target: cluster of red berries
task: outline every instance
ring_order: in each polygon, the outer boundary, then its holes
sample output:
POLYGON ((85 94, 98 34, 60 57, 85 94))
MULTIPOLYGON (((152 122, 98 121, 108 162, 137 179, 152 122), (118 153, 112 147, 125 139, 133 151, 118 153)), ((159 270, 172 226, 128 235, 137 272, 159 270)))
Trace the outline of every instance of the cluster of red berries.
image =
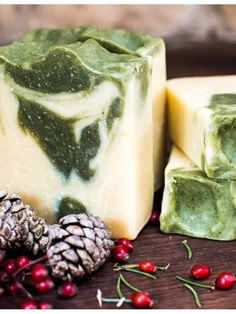
POLYGON ((31 272, 31 276, 33 281, 35 285, 36 290, 40 293, 45 293, 53 289, 54 287, 54 283, 52 279, 49 275, 49 272, 46 266, 42 264, 36 264, 32 267, 31 272))
MULTIPOLYGON (((133 252, 134 247, 131 241, 126 238, 120 238, 115 241, 115 246, 112 250, 111 255, 112 261, 118 263, 124 263, 128 261, 131 252, 133 252)), ((152 307, 154 302, 150 296, 147 292, 139 291, 141 292, 135 292, 131 294, 130 298, 132 305, 136 308, 145 309, 150 308, 152 307)), ((157 269, 157 267, 153 261, 146 261, 146 260, 134 265, 132 265, 132 266, 139 269, 139 270, 143 272, 152 274, 156 273, 157 269)), ((127 265, 127 268, 131 268, 130 265, 127 265)), ((124 268, 122 269, 125 269, 125 265, 124 268)))
POLYGON ((52 309, 53 307, 51 303, 46 301, 43 301, 37 302, 34 300, 29 299, 24 301, 23 301, 20 306, 21 309, 52 309))
MULTIPOLYGON (((37 302, 35 300, 29 299, 21 303, 20 308, 23 309, 52 309, 53 307, 51 303, 47 301, 43 301, 37 302)), ((76 285, 70 282, 64 282, 58 289, 58 295, 65 298, 70 298, 76 295, 78 291, 78 289, 76 285)))
MULTIPOLYGON (((20 305, 20 309, 52 309, 53 305, 47 301, 43 301, 37 302, 32 295, 28 292, 24 286, 25 277, 30 277, 30 281, 33 285, 36 290, 41 294, 47 293, 55 287, 55 284, 53 280, 50 276, 48 267, 41 263, 37 263, 37 261, 32 261, 26 256, 21 256, 15 259, 12 258, 5 260, 0 266, 1 270, 0 275, 0 294, 3 294, 5 291, 17 297, 18 293, 25 293, 27 298, 20 305)), ((74 296, 78 293, 78 288, 74 283, 70 282, 65 282, 57 288, 58 296, 66 298, 70 298, 74 296)))
POLYGON ((115 241, 115 246, 112 250, 111 253, 111 257, 114 262, 121 263, 128 261, 130 254, 133 250, 133 244, 128 239, 124 238, 120 238, 115 241))
MULTIPOLYGON (((235 275, 231 272, 222 272, 220 273, 219 273, 215 281, 215 288, 219 289, 220 290, 225 290, 229 289, 233 286, 236 281, 236 279, 235 275)), ((193 266, 191 270, 191 274, 193 278, 198 279, 205 279, 209 277, 211 275, 212 271, 211 267, 207 266, 209 265, 202 264, 198 264, 194 266, 193 266)))

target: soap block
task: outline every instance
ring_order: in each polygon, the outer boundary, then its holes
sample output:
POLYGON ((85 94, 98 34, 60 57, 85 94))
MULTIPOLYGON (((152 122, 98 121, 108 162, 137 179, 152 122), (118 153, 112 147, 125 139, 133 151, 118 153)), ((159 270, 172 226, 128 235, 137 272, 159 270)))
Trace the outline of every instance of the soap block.
POLYGON ((169 81, 167 85, 168 103, 168 120, 170 136, 174 142, 199 168, 205 172, 208 177, 213 178, 236 180, 236 76, 231 76, 206 77, 186 78, 174 79, 169 81))
POLYGON ((1 169, 0 176, 0 185, 2 189, 19 194, 25 203, 29 203, 36 211, 50 223, 57 222, 60 217, 72 213, 87 212, 98 216, 108 224, 114 237, 135 238, 150 216, 154 190, 154 168, 160 180, 163 164, 163 159, 164 115, 165 63, 164 44, 161 39, 127 31, 81 27, 61 30, 40 29, 27 34, 19 41, 0 48, 0 147, 1 151, 0 158, 1 169), (153 152, 153 146, 160 151, 160 156, 153 152), (159 135, 154 144, 153 136, 159 135))
POLYGON ((236 181, 213 179, 208 178, 184 153, 174 146, 171 152, 170 159, 165 171, 165 183, 160 220, 160 227, 163 232, 170 233, 175 233, 194 237, 225 241, 236 239, 236 181))

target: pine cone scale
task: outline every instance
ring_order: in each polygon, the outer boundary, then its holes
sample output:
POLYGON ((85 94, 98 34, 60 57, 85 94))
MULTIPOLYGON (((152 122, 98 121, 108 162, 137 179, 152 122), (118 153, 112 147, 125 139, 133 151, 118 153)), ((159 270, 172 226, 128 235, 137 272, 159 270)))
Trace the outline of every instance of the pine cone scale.
POLYGON ((70 234, 78 236, 83 236, 84 234, 83 230, 84 231, 81 227, 75 226, 68 226, 66 229, 70 234))
POLYGON ((70 249, 70 245, 64 242, 60 242, 58 243, 52 248, 53 254, 57 254, 66 250, 70 249))
POLYGON ((84 228, 83 231, 85 237, 93 241, 95 240, 95 235, 93 230, 89 228, 84 228))
POLYGON ((82 238, 77 239, 79 238, 77 237, 73 235, 74 236, 70 236, 65 239, 65 243, 66 242, 73 246, 80 248, 84 248, 84 242, 80 239, 82 238))
POLYGON ((67 260, 72 262, 74 263, 78 263, 79 259, 78 256, 73 249, 69 249, 65 251, 62 254, 62 256, 66 258, 67 260))
POLYGON ((7 241, 3 238, 5 237, 0 236, 0 244, 1 250, 6 249, 7 243, 7 241))

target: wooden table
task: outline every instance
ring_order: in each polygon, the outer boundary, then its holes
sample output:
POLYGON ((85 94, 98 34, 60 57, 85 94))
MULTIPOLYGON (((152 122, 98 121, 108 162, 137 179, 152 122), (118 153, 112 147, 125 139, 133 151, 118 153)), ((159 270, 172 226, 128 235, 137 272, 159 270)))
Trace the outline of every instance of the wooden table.
MULTIPOLYGON (((131 256, 131 262, 138 262, 145 259, 149 259, 154 260, 162 266, 170 262, 170 267, 167 271, 159 272, 157 280, 153 280, 134 274, 125 272, 124 276, 133 284, 139 288, 149 292, 156 301, 154 308, 169 309, 184 309, 195 308, 194 300, 190 292, 184 287, 182 283, 176 280, 175 276, 179 275, 187 277, 192 266, 197 263, 208 263, 213 269, 213 274, 207 282, 213 282, 218 272, 223 271, 231 271, 236 273, 236 246, 234 241, 228 242, 220 242, 201 239, 190 238, 177 235, 163 234, 160 232, 158 227, 146 226, 134 243, 135 249, 131 256), (187 239, 193 250, 193 258, 189 260, 182 242, 183 239, 187 239)), ((236 73, 236 45, 211 44, 207 45, 191 44, 187 44, 181 47, 167 47, 168 78, 183 76, 204 75, 229 74, 236 73)), ((55 308, 74 308, 92 309, 97 308, 96 293, 98 288, 102 289, 104 297, 115 297, 115 285, 118 274, 112 270, 113 263, 108 262, 104 267, 87 279, 80 283, 79 288, 79 294, 75 298, 68 300, 59 299, 54 291, 38 298, 45 299, 52 302, 55 308)), ((203 307, 207 309, 220 308, 236 308, 235 287, 228 291, 211 291, 201 288, 196 288, 200 296, 203 307)), ((17 298, 4 296, 0 298, 0 308, 17 308, 19 304, 17 298)), ((161 193, 156 198, 155 207, 160 209, 161 193)), ((104 304, 104 308, 115 308, 114 304, 104 304)), ((124 293, 129 297, 129 290, 123 289, 124 293)), ((122 308, 130 308, 130 305, 126 304, 122 308)))

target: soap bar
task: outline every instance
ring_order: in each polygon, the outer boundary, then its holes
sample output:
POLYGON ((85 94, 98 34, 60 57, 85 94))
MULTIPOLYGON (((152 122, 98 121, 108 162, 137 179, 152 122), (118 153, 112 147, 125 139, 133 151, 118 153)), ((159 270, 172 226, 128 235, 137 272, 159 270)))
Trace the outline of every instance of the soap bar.
POLYGON ((236 240, 236 181, 213 179, 208 178, 184 153, 174 146, 171 152, 170 159, 165 171, 165 183, 160 220, 160 227, 163 232, 170 233, 175 233, 194 237, 205 238, 216 240, 236 240))
POLYGON ((170 135, 175 144, 211 178, 216 178, 234 180, 236 179, 236 76, 220 76, 216 77, 183 78, 170 80, 167 87, 168 101, 168 119, 170 135))
POLYGON ((114 237, 122 237, 135 238, 149 218, 152 206, 154 187, 154 168, 160 180, 163 166, 164 110, 165 76, 165 52, 163 40, 145 35, 118 30, 100 29, 82 27, 62 30, 41 29, 27 34, 18 42, 0 48, 0 150, 0 162, 1 166, 0 183, 1 188, 21 195, 24 202, 29 204, 50 223, 69 213, 87 212, 98 216, 108 224, 114 237), (160 150, 160 155, 154 153, 154 145, 156 150, 160 150), (159 135, 154 144, 154 133, 159 135))

